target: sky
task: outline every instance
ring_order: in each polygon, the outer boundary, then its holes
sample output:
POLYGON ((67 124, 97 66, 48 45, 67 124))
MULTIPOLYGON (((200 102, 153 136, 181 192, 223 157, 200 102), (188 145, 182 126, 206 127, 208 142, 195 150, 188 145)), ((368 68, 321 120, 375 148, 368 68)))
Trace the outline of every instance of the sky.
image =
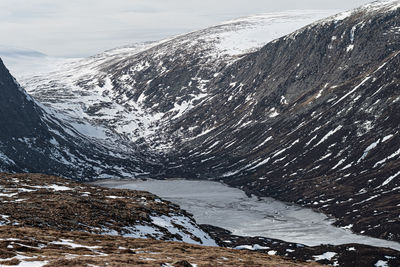
POLYGON ((137 42, 152 41, 208 27, 230 19, 262 13, 276 12, 288 10, 321 10, 325 9, 343 11, 371 2, 371 0, 232 0, 89 0, 0 0, 0 46, 16 48, 27 48, 41 52, 51 56, 64 57, 74 57, 89 56, 105 50, 137 42))

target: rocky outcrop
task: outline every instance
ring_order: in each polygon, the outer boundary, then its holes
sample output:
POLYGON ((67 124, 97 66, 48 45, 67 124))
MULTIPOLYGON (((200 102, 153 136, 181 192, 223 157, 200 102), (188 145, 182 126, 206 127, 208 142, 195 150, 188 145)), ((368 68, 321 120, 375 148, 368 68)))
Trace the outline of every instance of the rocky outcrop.
POLYGON ((200 228, 189 214, 174 204, 160 199, 156 196, 146 192, 142 192, 126 190, 109 189, 81 184, 57 177, 35 174, 12 174, 0 173, 0 199, 2 204, 0 208, 0 225, 17 225, 21 227, 32 227, 65 231, 78 231, 109 235, 176 241, 212 246, 216 245, 215 241, 204 231, 200 228))

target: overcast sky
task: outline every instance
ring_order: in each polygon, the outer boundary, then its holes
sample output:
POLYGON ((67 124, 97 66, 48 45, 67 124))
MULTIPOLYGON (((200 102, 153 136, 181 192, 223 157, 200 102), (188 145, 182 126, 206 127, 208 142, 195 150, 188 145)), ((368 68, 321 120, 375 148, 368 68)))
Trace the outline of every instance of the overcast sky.
POLYGON ((0 0, 0 45, 14 47, 30 48, 52 56, 88 56, 107 49, 136 42, 155 40, 213 25, 226 20, 253 14, 302 9, 314 9, 347 10, 372 1, 370 0, 229 0, 0 0))

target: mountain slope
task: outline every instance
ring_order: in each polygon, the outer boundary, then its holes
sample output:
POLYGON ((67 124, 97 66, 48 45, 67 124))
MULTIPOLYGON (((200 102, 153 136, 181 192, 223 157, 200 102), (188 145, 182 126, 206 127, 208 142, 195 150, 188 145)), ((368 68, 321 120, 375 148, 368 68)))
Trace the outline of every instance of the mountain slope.
MULTIPOLYGON (((78 177, 82 179, 87 179, 95 177, 111 177, 117 173, 124 171, 132 173, 141 173, 139 161, 149 161, 152 159, 141 159, 145 156, 137 155, 135 147, 131 146, 131 151, 125 152, 117 147, 111 150, 94 142, 89 138, 79 133, 71 126, 63 121, 61 116, 55 111, 42 106, 27 94, 14 79, 0 60, 0 92, 2 96, 0 100, 0 170, 18 172, 26 171, 56 174, 68 177, 78 177)), ((146 163, 147 168, 152 163, 146 163)))
POLYGON ((218 178, 231 185, 238 186, 254 194, 273 197, 317 208, 339 219, 337 224, 355 231, 387 239, 400 240, 399 217, 399 179, 400 175, 399 146, 399 56, 400 38, 399 1, 386 1, 372 4, 347 14, 321 21, 271 43, 227 68, 222 75, 209 84, 214 91, 210 99, 193 109, 174 126, 171 131, 188 133, 176 147, 184 153, 178 155, 170 168, 170 176, 218 178), (186 131, 196 126, 196 132, 186 131))

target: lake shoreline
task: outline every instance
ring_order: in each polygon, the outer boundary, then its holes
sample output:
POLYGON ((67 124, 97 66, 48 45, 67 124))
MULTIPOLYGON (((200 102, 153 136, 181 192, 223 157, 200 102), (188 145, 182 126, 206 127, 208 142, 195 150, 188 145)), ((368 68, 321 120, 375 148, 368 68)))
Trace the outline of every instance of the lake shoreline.
MULTIPOLYGON (((116 179, 98 180, 91 183, 100 186, 140 190, 148 191, 176 204, 183 206, 182 208, 193 214, 198 223, 211 225, 231 231, 233 235, 248 237, 261 236, 265 238, 284 240, 283 242, 290 242, 302 244, 309 246, 316 246, 324 244, 339 245, 359 242, 336 242, 332 244, 328 242, 319 242, 320 237, 316 236, 317 240, 308 240, 302 241, 297 232, 287 234, 283 233, 283 238, 279 238, 280 231, 286 231, 286 229, 275 229, 278 235, 259 234, 265 229, 256 229, 253 231, 233 228, 235 223, 231 225, 223 225, 221 222, 215 223, 208 221, 204 221, 201 215, 195 210, 191 210, 191 208, 196 208, 202 211, 207 210, 202 207, 195 207, 196 203, 182 204, 184 193, 177 192, 179 200, 175 201, 173 196, 167 196, 162 192, 163 188, 175 183, 172 190, 175 190, 179 184, 182 186, 181 191, 190 190, 190 187, 194 185, 189 183, 196 183, 197 187, 205 186, 200 194, 204 194, 204 190, 210 191, 210 188, 216 188, 228 198, 234 196, 244 202, 249 200, 248 207, 255 209, 255 213, 263 212, 262 207, 258 206, 256 202, 262 203, 267 202, 268 209, 275 208, 275 206, 290 210, 286 218, 284 213, 284 221, 294 215, 296 220, 302 219, 302 216, 315 216, 318 225, 316 229, 312 220, 307 222, 309 226, 300 222, 300 231, 304 228, 306 232, 305 235, 309 235, 308 231, 315 231, 321 228, 327 227, 336 229, 340 235, 351 235, 350 239, 346 237, 342 239, 353 241, 351 238, 359 239, 361 245, 363 243, 366 245, 389 247, 396 250, 400 250, 400 244, 396 242, 379 239, 353 233, 352 231, 334 226, 335 219, 317 211, 292 203, 287 203, 273 199, 254 196, 249 197, 243 190, 236 188, 220 182, 178 178, 158 180, 152 179, 143 178, 135 180, 121 179, 116 179), (244 199, 242 194, 246 195, 247 199, 244 199), (366 240, 373 240, 369 242, 363 242, 366 240), (305 210, 305 215, 301 214, 305 210), (144 185, 148 184, 147 189, 144 185)), ((213 209, 223 209, 223 207, 218 205, 218 201, 215 203, 207 203, 213 209), (216 203, 217 207, 212 207, 216 203)), ((224 203, 229 206, 238 205, 239 212, 244 207, 240 207, 240 203, 230 202, 232 203, 224 203)), ((279 215, 274 214, 275 210, 272 210, 271 220, 279 220, 279 215)), ((271 222, 257 215, 254 220, 261 219, 266 223, 271 222)), ((202 196, 200 200, 198 198, 195 202, 204 201, 209 201, 202 196)), ((298 227, 298 225, 293 225, 289 223, 288 227, 298 227)), ((338 237, 333 234, 335 242, 338 237)))

